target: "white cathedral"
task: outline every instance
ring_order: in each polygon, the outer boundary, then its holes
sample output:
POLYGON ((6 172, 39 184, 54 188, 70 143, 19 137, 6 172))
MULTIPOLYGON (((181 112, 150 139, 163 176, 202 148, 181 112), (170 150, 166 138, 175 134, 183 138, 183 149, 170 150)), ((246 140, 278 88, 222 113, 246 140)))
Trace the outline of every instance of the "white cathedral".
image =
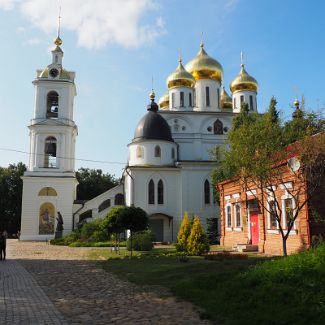
POLYGON ((55 47, 52 51, 52 63, 42 70, 37 70, 37 75, 34 81, 36 92, 34 115, 29 126, 30 134, 30 155, 28 168, 23 177, 23 192, 21 226, 21 240, 45 240, 54 238, 58 211, 63 216, 64 233, 68 233, 75 229, 79 221, 104 217, 114 205, 124 204, 143 208, 148 214, 150 227, 155 234, 157 242, 176 242, 178 230, 185 211, 191 216, 196 215, 200 217, 202 225, 206 228, 207 218, 219 218, 219 209, 214 200, 210 174, 216 163, 211 157, 211 152, 215 147, 224 145, 234 116, 239 113, 242 102, 247 103, 251 111, 257 111, 257 104, 256 100, 258 85, 256 80, 246 72, 243 63, 238 76, 231 82, 230 89, 233 96, 229 96, 222 86, 223 70, 219 62, 207 54, 202 42, 198 53, 184 68, 181 58, 176 69, 167 79, 168 92, 160 98, 159 107, 155 102, 155 95, 152 90, 146 113, 135 128, 134 137, 128 145, 128 160, 119 185, 86 202, 76 201, 76 190, 78 183, 75 176, 75 145, 78 129, 73 119, 74 101, 76 90, 74 81, 75 73, 65 70, 62 65, 63 53, 61 47, 62 41, 58 35, 55 41, 55 47))

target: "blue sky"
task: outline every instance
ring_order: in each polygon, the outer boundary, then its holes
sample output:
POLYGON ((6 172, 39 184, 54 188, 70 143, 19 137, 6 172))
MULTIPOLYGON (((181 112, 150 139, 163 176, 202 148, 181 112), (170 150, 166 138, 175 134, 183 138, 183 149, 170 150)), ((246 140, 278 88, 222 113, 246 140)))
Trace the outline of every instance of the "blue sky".
POLYGON ((222 64, 224 71, 224 83, 227 90, 231 81, 239 72, 240 52, 243 51, 247 71, 256 78, 259 84, 258 103, 259 112, 266 111, 271 95, 275 95, 284 118, 289 118, 292 112, 291 104, 295 98, 304 95, 307 109, 322 110, 325 105, 325 70, 324 39, 325 21, 322 16, 325 11, 325 1, 263 0, 47 0, 0 0, 1 70, 0 105, 0 167, 21 161, 27 164, 29 155, 1 149, 29 151, 28 124, 33 115, 34 91, 32 83, 36 70, 44 67, 51 62, 50 50, 55 39, 59 3, 62 9, 62 35, 65 68, 76 72, 76 82, 78 94, 75 101, 75 121, 79 129, 76 151, 76 158, 120 163, 95 163, 77 160, 76 168, 82 167, 99 168, 120 177, 122 170, 127 159, 127 144, 131 141, 137 123, 146 111, 153 76, 157 102, 166 89, 165 80, 177 65, 178 52, 181 47, 184 64, 195 56, 199 48, 200 36, 203 31, 206 52, 222 64))

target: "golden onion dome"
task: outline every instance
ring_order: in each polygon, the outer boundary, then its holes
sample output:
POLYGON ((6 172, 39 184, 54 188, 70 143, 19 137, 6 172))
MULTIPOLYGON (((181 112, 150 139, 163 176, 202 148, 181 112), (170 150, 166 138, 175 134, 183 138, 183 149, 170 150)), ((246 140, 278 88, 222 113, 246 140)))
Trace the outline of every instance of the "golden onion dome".
POLYGON ((196 80, 203 79, 211 79, 221 81, 223 76, 223 69, 220 63, 216 60, 212 58, 208 55, 204 49, 204 45, 205 44, 201 43, 199 51, 195 58, 185 65, 186 70, 190 72, 196 80))
POLYGON ((54 44, 57 46, 61 46, 63 42, 62 43, 62 39, 58 36, 54 41, 54 44))
POLYGON ((160 98, 159 102, 159 106, 161 110, 165 110, 169 109, 169 95, 168 91, 160 98))
POLYGON ((169 76, 167 79, 167 85, 168 89, 174 88, 177 87, 194 87, 195 81, 194 77, 185 69, 182 63, 182 59, 179 59, 179 63, 175 71, 171 74, 169 76))
POLYGON ((221 93, 220 100, 221 104, 221 108, 225 109, 230 108, 232 109, 232 99, 225 90, 223 86, 221 93))
POLYGON ((258 88, 258 84, 255 78, 254 78, 248 74, 244 67, 244 65, 242 62, 240 72, 236 78, 231 82, 230 87, 230 88, 232 92, 233 93, 237 91, 244 90, 249 91, 253 91, 257 92, 258 88))

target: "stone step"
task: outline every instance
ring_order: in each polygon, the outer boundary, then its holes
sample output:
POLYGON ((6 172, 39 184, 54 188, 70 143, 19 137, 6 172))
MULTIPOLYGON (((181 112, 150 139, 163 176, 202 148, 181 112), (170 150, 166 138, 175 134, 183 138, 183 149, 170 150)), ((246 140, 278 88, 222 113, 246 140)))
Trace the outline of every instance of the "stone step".
POLYGON ((239 252, 258 252, 258 245, 244 244, 237 244, 236 249, 239 252))

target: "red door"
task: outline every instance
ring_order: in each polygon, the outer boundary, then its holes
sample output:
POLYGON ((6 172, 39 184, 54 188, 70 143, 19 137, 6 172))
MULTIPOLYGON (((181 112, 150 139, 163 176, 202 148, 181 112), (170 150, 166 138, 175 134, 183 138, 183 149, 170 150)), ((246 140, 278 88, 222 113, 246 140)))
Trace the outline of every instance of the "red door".
POLYGON ((259 239, 259 224, 258 213, 256 212, 252 212, 250 215, 251 236, 252 244, 254 245, 258 245, 259 239))

